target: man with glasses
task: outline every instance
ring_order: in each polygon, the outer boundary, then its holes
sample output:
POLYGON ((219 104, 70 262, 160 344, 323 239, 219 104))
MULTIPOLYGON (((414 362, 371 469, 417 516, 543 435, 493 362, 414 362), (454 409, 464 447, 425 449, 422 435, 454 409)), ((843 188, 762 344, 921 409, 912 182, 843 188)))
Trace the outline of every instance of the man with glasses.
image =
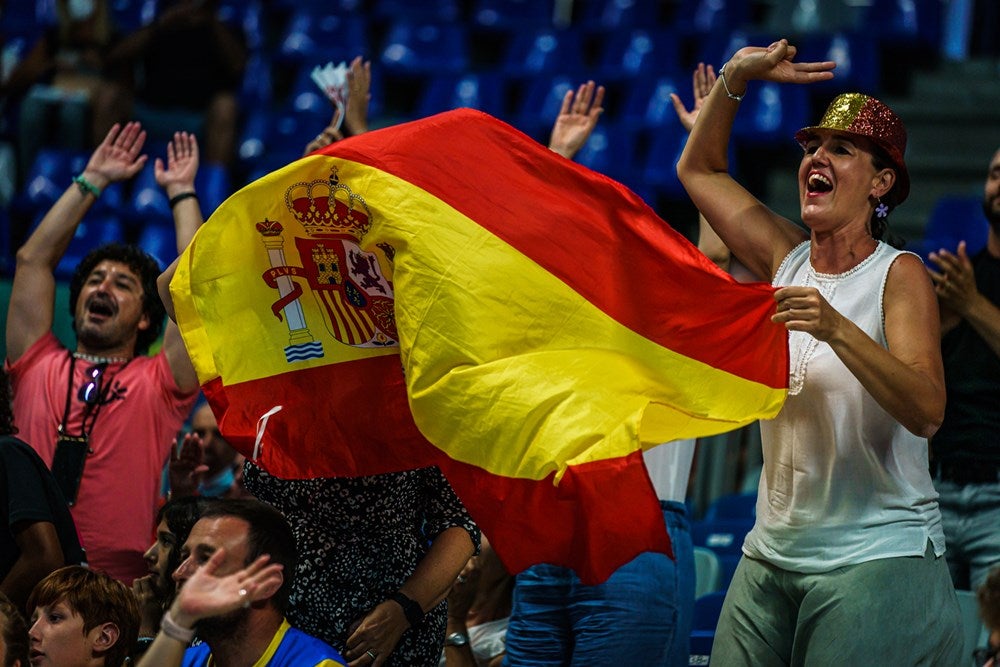
MULTIPOLYGON (((143 558, 159 495, 161 471, 181 427, 197 396, 198 382, 175 324, 168 323, 164 332, 165 311, 155 287, 160 271, 157 261, 137 247, 120 244, 103 245, 86 256, 77 267, 70 284, 70 306, 77 339, 74 350, 65 349, 52 332, 56 280, 54 271, 84 216, 107 186, 134 177, 148 160, 141 152, 146 136, 137 122, 113 127, 81 172, 47 213, 18 252, 7 320, 7 367, 14 391, 14 414, 20 437, 31 445, 50 466, 71 508, 90 565, 128 584, 148 572, 143 558), (145 354, 163 331, 162 350, 151 357, 145 354)), ((178 132, 168 147, 167 165, 156 159, 155 178, 171 199, 179 252, 186 246, 202 221, 193 186, 199 160, 194 136, 178 132)))

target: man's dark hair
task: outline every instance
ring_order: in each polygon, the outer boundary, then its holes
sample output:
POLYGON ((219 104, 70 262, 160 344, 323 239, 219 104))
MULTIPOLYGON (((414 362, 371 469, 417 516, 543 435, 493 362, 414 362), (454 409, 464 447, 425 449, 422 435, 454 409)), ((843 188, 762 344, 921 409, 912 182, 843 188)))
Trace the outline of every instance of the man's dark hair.
POLYGON ((283 584, 272 598, 274 604, 282 613, 286 611, 292 583, 298 559, 294 535, 284 515, 273 507, 255 499, 217 499, 204 509, 201 519, 217 517, 235 517, 246 521, 250 527, 247 539, 248 553, 245 565, 248 565, 262 555, 269 555, 271 563, 281 564, 283 568, 283 584))
POLYGON ((134 354, 138 355, 145 354, 163 331, 166 312, 158 293, 156 281, 161 272, 158 262, 150 255, 137 246, 123 243, 110 243, 98 247, 88 253, 77 266, 71 279, 69 301, 70 314, 73 319, 73 329, 76 330, 75 316, 77 302, 84 283, 89 275, 99 263, 106 260, 119 262, 125 265, 139 277, 143 291, 143 312, 149 320, 149 327, 145 330, 138 331, 134 354))

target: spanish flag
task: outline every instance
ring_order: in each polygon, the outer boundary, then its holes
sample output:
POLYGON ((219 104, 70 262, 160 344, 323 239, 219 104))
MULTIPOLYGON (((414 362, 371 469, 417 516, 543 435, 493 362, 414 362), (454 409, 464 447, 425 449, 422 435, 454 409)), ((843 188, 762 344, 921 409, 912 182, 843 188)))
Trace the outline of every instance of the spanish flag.
POLYGON ((557 155, 494 117, 466 108, 360 135, 307 156, 241 189, 215 210, 182 257, 171 286, 178 324, 223 434, 240 450, 278 478, 370 475, 434 464, 439 465, 512 573, 541 561, 571 567, 587 582, 598 582, 642 551, 672 553, 656 497, 642 462, 642 450, 670 440, 719 433, 777 414, 786 396, 788 369, 786 331, 769 321, 775 306, 769 284, 739 284, 719 270, 626 187, 557 155))

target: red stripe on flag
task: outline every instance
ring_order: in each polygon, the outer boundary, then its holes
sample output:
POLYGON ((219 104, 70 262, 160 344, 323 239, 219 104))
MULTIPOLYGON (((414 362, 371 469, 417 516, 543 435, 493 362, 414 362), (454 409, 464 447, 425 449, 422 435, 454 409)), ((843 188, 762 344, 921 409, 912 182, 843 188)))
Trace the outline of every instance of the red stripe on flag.
POLYGON ((553 474, 540 481, 516 479, 493 475, 477 467, 447 458, 440 467, 510 572, 519 572, 534 564, 547 563, 569 567, 587 584, 601 583, 619 567, 644 551, 658 551, 674 557, 660 507, 644 465, 641 450, 624 457, 568 467, 558 487, 553 485, 553 474))
POLYGON ((410 418, 398 358, 389 356, 337 364, 333 383, 327 366, 226 386, 216 379, 202 387, 217 414, 224 412, 219 427, 233 446, 252 461, 259 418, 279 403, 283 408, 269 418, 266 427, 270 442, 295 442, 295 448, 266 445, 255 462, 276 477, 292 479, 343 476, 345 469, 364 476, 433 465, 440 467, 509 570, 516 573, 538 562, 572 567, 585 583, 599 583, 637 554, 649 550, 673 555, 663 520, 640 450, 624 457, 568 467, 558 487, 553 484, 554 473, 542 480, 514 479, 493 474, 476 466, 456 461, 422 437, 410 418), (382 375, 384 391, 364 392, 359 389, 377 375, 382 375))
POLYGON ((299 369, 270 377, 224 386, 218 378, 204 385, 203 389, 219 420, 220 430, 236 449, 275 476, 294 479, 317 477, 343 476, 346 470, 362 476, 422 467, 440 458, 443 454, 422 436, 414 423, 409 409, 398 354, 339 363, 332 366, 299 369), (282 408, 267 419, 265 445, 256 459, 253 451, 260 418, 278 404, 282 408))
MULTIPOLYGON (((667 348, 714 367, 774 388, 787 387, 788 364, 761 364, 758 357, 716 342, 751 330, 757 338, 756 349, 779 349, 787 335, 784 327, 769 322, 775 305, 763 298, 751 312, 745 297, 747 288, 770 294, 774 288, 763 283, 737 290, 722 289, 733 281, 626 187, 602 175, 564 159, 508 125, 479 111, 462 109, 368 133, 358 139, 334 143, 320 152, 372 166, 409 182, 447 203, 552 273, 616 321, 667 348), (474 146, 474 150, 448 152, 448 159, 441 159, 440 136, 447 136, 450 144, 474 146), (711 302, 715 320, 709 322, 705 301, 711 302), (552 226, 560 221, 573 220, 572 226, 552 226), (719 337, 708 340, 705 331, 716 331, 719 337)), ((374 213, 393 204, 368 198, 374 213)))

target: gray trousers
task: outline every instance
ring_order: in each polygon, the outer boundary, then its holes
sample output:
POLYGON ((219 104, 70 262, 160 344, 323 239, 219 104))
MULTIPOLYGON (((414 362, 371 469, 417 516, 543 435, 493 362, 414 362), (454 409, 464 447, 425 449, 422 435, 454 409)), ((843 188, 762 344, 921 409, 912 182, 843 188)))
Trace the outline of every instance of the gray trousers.
POLYGON ((936 558, 930 545, 923 557, 887 558, 854 565, 819 574, 803 574, 783 570, 761 561, 742 557, 728 591, 716 633, 710 663, 714 667, 798 667, 915 665, 949 667, 965 664, 960 611, 944 558, 936 558))

